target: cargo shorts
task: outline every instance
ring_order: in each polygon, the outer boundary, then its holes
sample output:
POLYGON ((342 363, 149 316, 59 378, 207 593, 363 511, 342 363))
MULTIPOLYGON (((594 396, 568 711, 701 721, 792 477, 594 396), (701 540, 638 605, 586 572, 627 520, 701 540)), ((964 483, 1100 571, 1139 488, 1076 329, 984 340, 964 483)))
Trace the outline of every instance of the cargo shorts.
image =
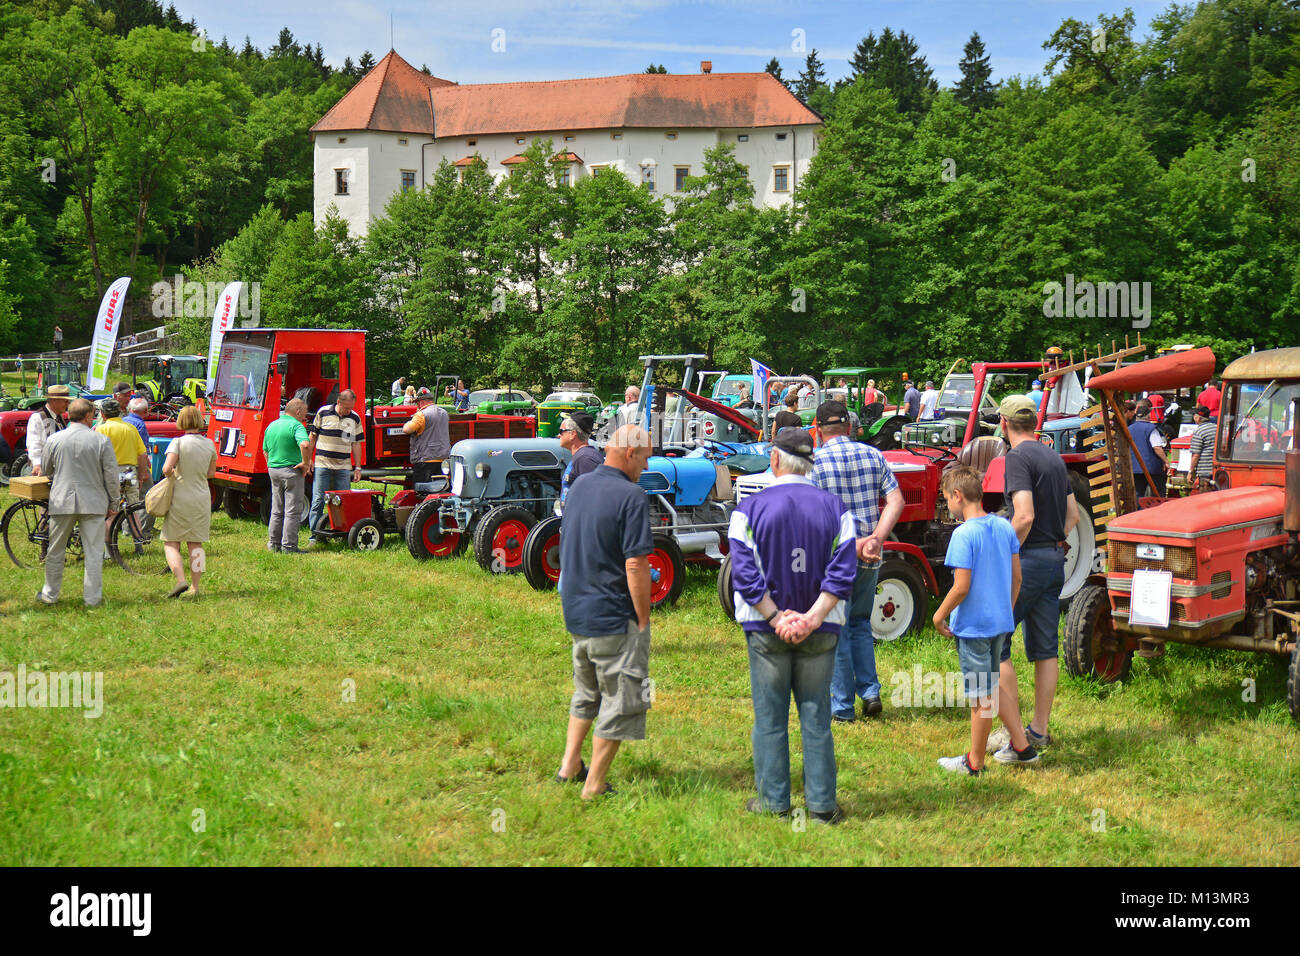
POLYGON ((611 740, 641 740, 645 738, 646 713, 651 707, 652 685, 648 676, 648 662, 650 646, 650 627, 640 631, 634 618, 623 633, 603 636, 574 636, 572 653, 574 685, 570 714, 580 719, 594 721, 593 732, 596 737, 611 740))

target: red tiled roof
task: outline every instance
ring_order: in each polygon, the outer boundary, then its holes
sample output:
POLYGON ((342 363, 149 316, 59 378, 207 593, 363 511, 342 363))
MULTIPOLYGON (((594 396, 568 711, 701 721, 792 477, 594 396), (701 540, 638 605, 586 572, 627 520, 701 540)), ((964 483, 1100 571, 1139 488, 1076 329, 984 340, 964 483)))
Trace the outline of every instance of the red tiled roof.
POLYGON ((526 157, 520 154, 516 154, 501 160, 501 165, 512 165, 524 162, 526 161, 526 157))
POLYGON ((552 157, 552 162, 561 163, 576 163, 583 165, 583 160, 575 153, 570 151, 559 153, 552 157))
POLYGON ((425 74, 416 69, 394 52, 390 52, 374 67, 311 128, 311 132, 363 130, 378 130, 430 134, 434 132, 429 92, 434 89, 454 86, 453 82, 425 74))
POLYGON ((455 161, 452 165, 455 167, 466 167, 477 164, 482 165, 486 165, 485 161, 479 156, 467 156, 455 161))
POLYGON ((392 51, 312 128, 312 132, 368 129, 433 134, 440 138, 489 134, 611 128, 736 128, 820 124, 822 120, 768 73, 696 74, 633 74, 610 77, 553 81, 460 85, 421 73, 392 51), (433 117, 428 106, 432 92, 433 117))

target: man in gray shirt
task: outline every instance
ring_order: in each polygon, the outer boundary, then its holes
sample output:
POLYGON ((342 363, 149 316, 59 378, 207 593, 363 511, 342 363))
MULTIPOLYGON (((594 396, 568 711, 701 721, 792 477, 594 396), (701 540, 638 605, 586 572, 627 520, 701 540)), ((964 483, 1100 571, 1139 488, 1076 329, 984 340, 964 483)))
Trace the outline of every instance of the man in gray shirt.
POLYGON ((423 490, 419 487, 431 482, 435 473, 435 465, 449 457, 451 449, 449 437, 449 415, 445 408, 436 404, 432 392, 427 388, 421 388, 417 393, 415 402, 417 410, 411 419, 402 426, 403 432, 410 436, 410 458, 413 468, 413 475, 416 491, 423 490))

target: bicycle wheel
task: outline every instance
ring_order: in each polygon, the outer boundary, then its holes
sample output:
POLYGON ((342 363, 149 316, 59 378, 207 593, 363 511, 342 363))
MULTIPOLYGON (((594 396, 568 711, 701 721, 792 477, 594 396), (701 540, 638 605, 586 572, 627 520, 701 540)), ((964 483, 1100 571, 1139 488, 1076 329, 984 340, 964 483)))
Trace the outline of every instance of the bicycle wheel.
POLYGON ((166 560, 155 537, 145 526, 146 514, 143 503, 137 503, 122 510, 115 516, 109 530, 108 550, 115 563, 129 573, 144 575, 165 573, 167 569, 166 560))
POLYGON ((5 549, 13 563, 21 568, 37 568, 43 564, 48 549, 49 537, 49 525, 47 507, 43 501, 22 500, 8 508, 0 522, 0 535, 4 541, 5 549))

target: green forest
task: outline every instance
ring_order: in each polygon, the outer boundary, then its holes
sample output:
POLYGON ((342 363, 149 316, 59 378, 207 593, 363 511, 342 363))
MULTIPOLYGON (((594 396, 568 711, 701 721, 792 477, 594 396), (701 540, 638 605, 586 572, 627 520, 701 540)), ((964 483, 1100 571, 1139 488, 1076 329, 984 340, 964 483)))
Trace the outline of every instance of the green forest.
MULTIPOLYGON (((995 62, 976 33, 967 44, 958 83, 941 89, 915 37, 866 23, 846 77, 830 84, 815 49, 792 79, 775 59, 766 67, 826 120, 818 152, 787 209, 755 208, 746 172, 725 145, 712 150, 684 198, 667 202, 618 174, 560 182, 550 142, 536 141, 504 180, 471 166, 462 181, 444 164, 428 188, 398 194, 364 239, 333 217, 313 227, 310 128, 375 61, 368 51, 331 70, 321 49, 284 32, 268 51, 211 38, 154 0, 5 2, 0 19, 0 352, 46 348, 56 320, 74 345, 87 340, 100 293, 115 276, 133 276, 129 321, 151 326, 150 287, 177 274, 198 282, 259 282, 261 325, 367 328, 372 378, 459 373, 476 385, 509 382, 542 389, 571 378, 609 389, 628 380, 642 352, 701 351, 719 368, 747 368, 750 355, 782 371, 816 371, 837 364, 904 365, 919 377, 941 373, 955 359, 1034 359, 1050 344, 1078 351, 1141 334, 1153 344, 1211 344, 1225 361, 1247 350, 1293 344, 1300 308, 1300 4, 1295 0, 1215 0, 1171 7, 1144 26, 1127 10, 1086 23, 1067 18, 1043 43, 1043 73, 991 83, 995 62), (1047 308, 1049 284, 1120 283, 1147 290, 1143 314, 1118 316, 1082 302, 1065 310, 1047 308)), ((189 347, 203 351, 211 315, 178 318, 189 347)))

